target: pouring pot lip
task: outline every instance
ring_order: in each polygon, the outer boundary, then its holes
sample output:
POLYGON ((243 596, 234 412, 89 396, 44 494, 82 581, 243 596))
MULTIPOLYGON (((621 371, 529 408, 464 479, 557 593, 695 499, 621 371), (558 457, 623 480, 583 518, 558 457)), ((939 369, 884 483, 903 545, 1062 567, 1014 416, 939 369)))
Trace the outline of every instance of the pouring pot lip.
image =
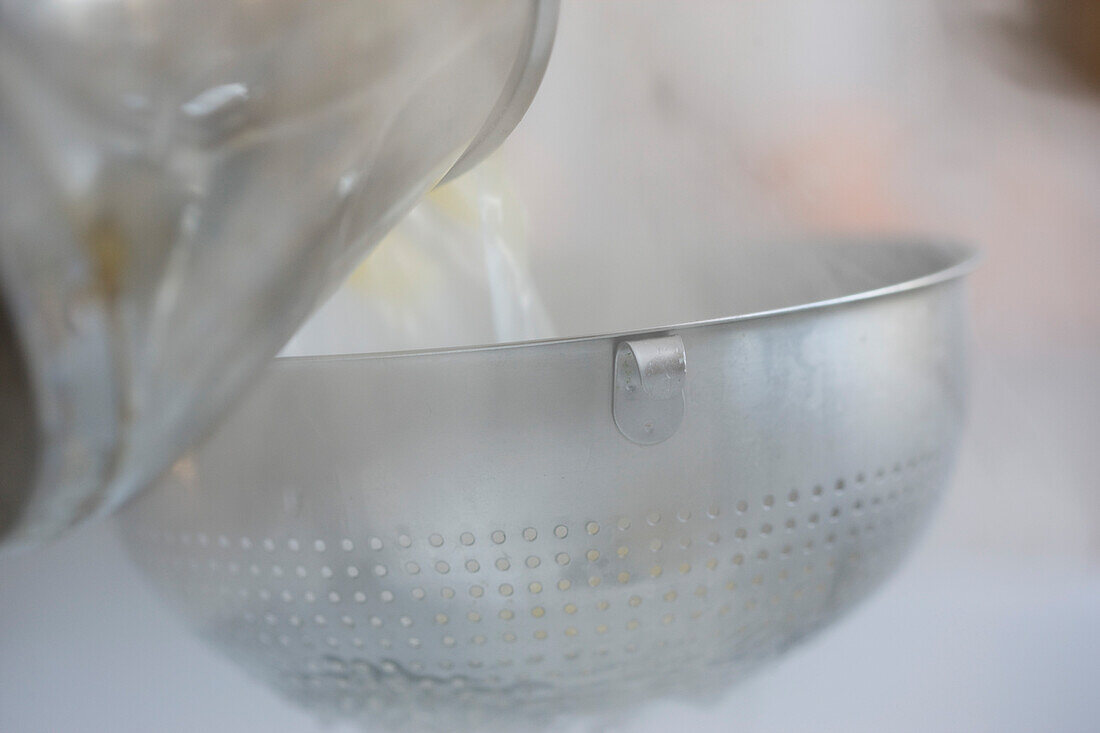
POLYGON ((728 324, 827 309, 924 289, 966 277, 975 271, 985 258, 982 250, 970 245, 933 238, 914 238, 870 239, 849 238, 824 240, 821 246, 842 244, 861 247, 892 246, 911 250, 918 249, 945 259, 945 263, 922 274, 891 284, 834 297, 807 301, 800 304, 712 318, 680 322, 650 327, 572 336, 433 348, 337 354, 286 356, 276 356, 273 361, 280 368, 300 368, 312 362, 368 361, 474 352, 497 352, 505 350, 606 340, 616 342, 628 338, 728 324))
POLYGON ((503 90, 478 133, 437 185, 443 185, 470 170, 496 149, 516 127, 531 104, 545 74, 555 37, 559 14, 559 0, 535 0, 531 21, 503 90))

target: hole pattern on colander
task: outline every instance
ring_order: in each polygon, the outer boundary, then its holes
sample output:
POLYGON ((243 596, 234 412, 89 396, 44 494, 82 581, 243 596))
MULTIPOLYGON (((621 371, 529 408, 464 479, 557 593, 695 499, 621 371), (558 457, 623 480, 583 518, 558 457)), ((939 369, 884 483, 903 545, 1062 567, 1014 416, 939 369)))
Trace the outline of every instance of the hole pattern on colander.
POLYGON ((706 676, 732 661, 769 657, 778 639, 800 638, 822 625, 862 595, 892 568, 933 504, 947 467, 934 453, 819 483, 751 496, 732 490, 727 498, 697 506, 671 502, 636 513, 524 524, 432 529, 421 536, 402 528, 354 536, 317 537, 289 536, 236 537, 217 532, 165 532, 139 537, 155 549, 143 556, 174 593, 198 594, 217 615, 203 618, 204 634, 232 647, 261 675, 279 674, 278 684, 292 695, 317 705, 368 705, 373 693, 444 694, 453 699, 505 702, 521 690, 524 703, 582 692, 598 696, 604 683, 665 678, 670 670, 696 669, 706 676))

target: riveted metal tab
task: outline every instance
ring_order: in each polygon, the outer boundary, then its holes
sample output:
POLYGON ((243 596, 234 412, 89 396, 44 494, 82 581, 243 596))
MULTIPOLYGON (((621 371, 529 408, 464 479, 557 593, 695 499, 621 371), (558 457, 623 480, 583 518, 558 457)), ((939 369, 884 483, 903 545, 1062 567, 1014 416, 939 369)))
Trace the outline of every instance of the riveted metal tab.
POLYGON ((626 341, 617 344, 614 365, 613 418, 622 435, 633 442, 645 445, 660 443, 673 435, 682 422, 684 410, 683 388, 686 377, 686 354, 682 339, 678 335, 656 338, 626 341))

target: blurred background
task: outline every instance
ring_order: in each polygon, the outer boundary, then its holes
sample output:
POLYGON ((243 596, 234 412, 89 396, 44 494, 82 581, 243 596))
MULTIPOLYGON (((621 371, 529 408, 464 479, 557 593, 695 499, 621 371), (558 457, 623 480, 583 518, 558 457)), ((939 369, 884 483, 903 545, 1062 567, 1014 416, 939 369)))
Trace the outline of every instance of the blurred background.
MULTIPOLYGON (((777 0, 766 3, 566 0, 546 78, 522 124, 482 170, 520 218, 508 224, 533 292, 567 320, 613 310, 600 285, 607 276, 636 278, 640 287, 689 260, 749 242, 830 235, 927 234, 975 243, 987 256, 971 283, 974 340, 970 426, 953 486, 927 539, 897 577, 849 617, 709 707, 660 702, 609 728, 643 732, 677 726, 698 730, 974 731, 1095 730, 1100 708, 1094 689, 1100 668, 1100 300, 1100 5, 1090 0, 909 0, 902 2, 777 0)), ((186 633, 130 568, 108 522, 98 522, 41 551, 0 559, 0 731, 170 730, 330 731, 279 699, 186 633)), ((360 274, 394 256, 407 225, 366 260, 360 274)))

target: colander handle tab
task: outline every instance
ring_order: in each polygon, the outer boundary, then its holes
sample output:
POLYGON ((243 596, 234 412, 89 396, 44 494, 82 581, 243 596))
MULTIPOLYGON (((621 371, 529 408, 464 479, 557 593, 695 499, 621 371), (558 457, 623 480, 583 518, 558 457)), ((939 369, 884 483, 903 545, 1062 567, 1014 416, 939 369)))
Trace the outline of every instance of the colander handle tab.
POLYGON ((614 362, 613 418, 621 434, 630 441, 643 445, 652 445, 665 441, 674 434, 682 422, 684 411, 683 389, 686 378, 686 351, 681 337, 674 335, 654 338, 622 341, 617 344, 614 362))

